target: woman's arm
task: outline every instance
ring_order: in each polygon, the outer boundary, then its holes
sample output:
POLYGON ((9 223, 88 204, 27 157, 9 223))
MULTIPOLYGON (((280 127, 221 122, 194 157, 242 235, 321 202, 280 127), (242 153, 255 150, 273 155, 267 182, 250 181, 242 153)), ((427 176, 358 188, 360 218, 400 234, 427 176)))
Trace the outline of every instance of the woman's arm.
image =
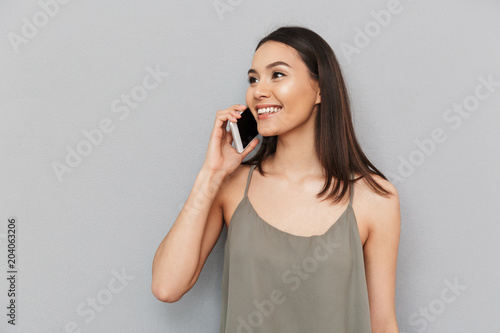
POLYGON ((153 260, 151 289, 155 297, 164 302, 176 302, 194 285, 208 256, 219 238, 223 226, 222 207, 217 195, 224 178, 222 174, 202 168, 195 181, 192 191, 172 227, 159 246, 153 260))
POLYGON ((151 289, 156 298, 165 302, 176 302, 195 284, 206 260, 217 241, 222 230, 224 221, 223 217, 221 193, 225 184, 231 177, 232 172, 240 166, 243 159, 255 148, 259 141, 258 139, 253 139, 244 152, 240 154, 231 146, 232 134, 225 129, 228 121, 236 122, 241 116, 237 111, 244 111, 247 106, 236 104, 229 108, 217 111, 213 129, 208 146, 205 161, 195 181, 192 191, 172 227, 159 246, 153 260, 151 289))
POLYGON ((399 333, 395 310, 395 292, 397 257, 398 253, 401 220, 399 198, 397 191, 394 186, 387 181, 377 177, 377 182, 394 194, 389 199, 373 193, 370 196, 368 211, 370 211, 369 234, 364 247, 365 273, 366 275, 369 299, 372 333, 399 333))

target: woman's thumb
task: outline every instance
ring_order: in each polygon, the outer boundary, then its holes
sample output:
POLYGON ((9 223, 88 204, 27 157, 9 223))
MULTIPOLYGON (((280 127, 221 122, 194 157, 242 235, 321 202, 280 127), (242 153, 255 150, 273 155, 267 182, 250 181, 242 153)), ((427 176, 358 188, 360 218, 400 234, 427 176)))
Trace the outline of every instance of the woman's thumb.
POLYGON ((260 140, 258 138, 254 138, 249 144, 243 152, 242 154, 244 159, 256 146, 257 146, 260 140))

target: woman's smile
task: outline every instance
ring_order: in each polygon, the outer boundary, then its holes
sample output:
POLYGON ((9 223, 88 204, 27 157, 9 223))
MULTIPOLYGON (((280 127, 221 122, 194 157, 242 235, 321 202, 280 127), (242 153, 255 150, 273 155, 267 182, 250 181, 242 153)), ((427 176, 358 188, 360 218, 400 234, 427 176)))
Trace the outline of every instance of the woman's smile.
POLYGON ((258 114, 258 119, 261 120, 267 119, 275 116, 280 112, 278 111, 274 112, 271 112, 262 114, 258 114))
POLYGON ((274 116, 279 112, 281 111, 282 107, 278 105, 263 104, 261 105, 257 105, 256 107, 258 115, 258 119, 260 120, 262 119, 266 119, 274 116))

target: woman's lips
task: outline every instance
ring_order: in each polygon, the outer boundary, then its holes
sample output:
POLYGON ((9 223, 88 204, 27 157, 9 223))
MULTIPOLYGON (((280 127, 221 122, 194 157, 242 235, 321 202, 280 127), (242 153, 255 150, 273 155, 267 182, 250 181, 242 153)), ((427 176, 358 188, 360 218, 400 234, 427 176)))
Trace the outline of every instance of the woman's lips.
POLYGON ((270 118, 277 115, 280 111, 281 113, 281 108, 280 110, 276 112, 272 112, 264 114, 258 114, 258 119, 261 120, 265 119, 270 118))

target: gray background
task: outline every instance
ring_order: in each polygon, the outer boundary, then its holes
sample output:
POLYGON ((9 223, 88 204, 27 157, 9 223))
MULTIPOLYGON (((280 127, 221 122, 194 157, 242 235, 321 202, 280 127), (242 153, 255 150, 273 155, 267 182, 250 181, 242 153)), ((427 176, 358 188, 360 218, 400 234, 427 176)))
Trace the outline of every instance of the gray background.
POLYGON ((245 103, 246 77, 257 41, 283 23, 304 25, 324 36, 336 53, 351 93, 355 130, 367 155, 398 189, 401 201, 402 227, 397 270, 396 309, 401 332, 499 332, 498 249, 499 183, 498 162, 500 86, 478 88, 481 98, 474 97, 482 78, 500 82, 499 5, 498 1, 401 1, 385 26, 377 22, 373 13, 395 5, 396 1, 190 1, 71 1, 56 8, 49 0, 53 16, 44 15, 39 1, 3 1, 0 5, 0 153, 0 220, 0 304, 1 332, 65 332, 65 325, 72 322, 83 332, 218 332, 219 326, 223 248, 227 233, 226 228, 206 263, 197 284, 178 303, 166 304, 155 299, 150 290, 152 259, 159 243, 170 229, 188 195, 203 162, 216 111, 237 103, 245 103), (7 324, 7 218, 17 216, 18 304, 16 327, 7 324), (53 168, 53 162, 64 164, 69 149, 86 148, 84 132, 96 129, 104 118, 114 127, 82 160, 59 180, 53 168), (139 93, 148 67, 168 73, 127 116, 111 106, 122 94, 139 93), (18 46, 10 40, 22 38, 23 19, 40 24, 37 32, 18 46), (98 298, 106 304, 91 316, 87 300, 98 298), (471 111, 461 117, 452 107, 465 103, 471 111), (124 271, 129 280, 121 284, 112 278, 124 271), (363 42, 357 34, 366 29, 373 35, 363 42), (433 131, 442 137, 431 146, 433 131), (110 293, 108 283, 114 283, 119 292, 110 293), (216 3, 226 4, 223 12, 216 11, 216 3), (350 56, 342 50, 357 48, 350 56), (463 289, 449 289, 454 282, 463 289))

